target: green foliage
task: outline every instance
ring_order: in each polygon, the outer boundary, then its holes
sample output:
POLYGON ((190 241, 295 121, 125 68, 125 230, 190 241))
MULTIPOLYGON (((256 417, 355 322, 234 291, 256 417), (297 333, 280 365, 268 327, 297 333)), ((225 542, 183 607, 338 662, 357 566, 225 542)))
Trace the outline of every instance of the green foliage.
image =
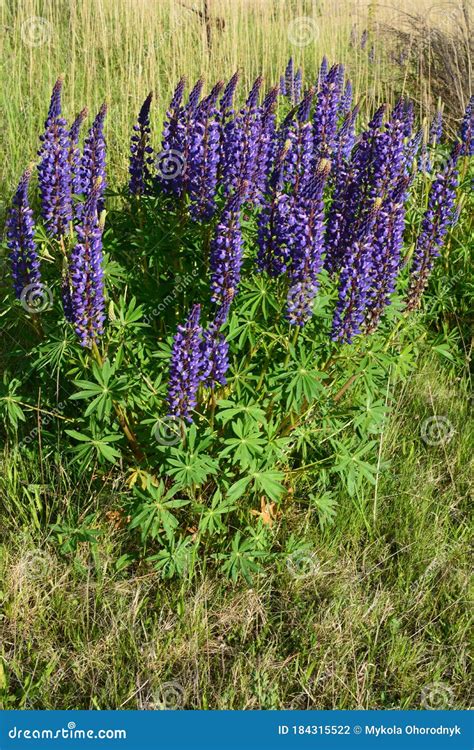
MULTIPOLYGON (((447 296, 440 288, 447 277, 455 296, 469 292, 467 269, 469 234, 463 218, 436 270, 423 312, 406 317, 402 295, 395 294, 377 331, 372 336, 359 336, 351 347, 332 344, 330 332, 334 303, 334 283, 324 271, 310 322, 296 332, 285 319, 286 281, 256 273, 255 219, 250 208, 244 220, 245 250, 240 291, 223 332, 231 346, 227 384, 215 393, 201 387, 191 426, 168 419, 166 397, 169 362, 175 329, 192 303, 200 300, 204 325, 212 317, 207 256, 213 225, 192 223, 182 208, 165 196, 143 197, 130 209, 125 195, 117 197, 107 219, 105 273, 108 319, 100 348, 82 350, 64 319, 59 301, 33 321, 15 301, 7 305, 1 321, 10 343, 2 355, 7 366, 0 389, 0 408, 6 440, 18 442, 21 451, 39 450, 70 455, 78 482, 105 483, 112 472, 128 471, 130 493, 124 504, 128 519, 122 566, 144 559, 167 578, 190 575, 197 559, 212 559, 231 580, 258 577, 262 561, 279 551, 278 530, 299 500, 312 511, 312 519, 323 532, 336 522, 342 506, 338 493, 364 510, 364 494, 376 490, 380 473, 387 469, 379 450, 392 404, 391 389, 412 376, 422 347, 429 341, 434 353, 453 368, 460 368, 462 346, 466 347, 465 329, 453 325, 447 296)), ((414 185, 421 203, 410 207, 407 224, 407 250, 418 227, 424 200, 424 176, 414 185)), ((37 237, 43 254, 53 261, 57 250, 49 239, 37 237)), ((51 272, 52 299, 60 300, 56 276, 51 272)), ((33 523, 41 525, 41 514, 35 513, 33 523)))

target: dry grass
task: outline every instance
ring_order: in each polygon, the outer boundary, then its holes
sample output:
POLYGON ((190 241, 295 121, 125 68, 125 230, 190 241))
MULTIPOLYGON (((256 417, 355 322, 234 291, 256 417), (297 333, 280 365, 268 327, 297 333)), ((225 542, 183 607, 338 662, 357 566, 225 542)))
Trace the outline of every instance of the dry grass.
POLYGON ((367 27, 376 43, 381 23, 391 23, 400 18, 403 5, 390 6, 380 2, 314 0, 209 0, 209 17, 207 25, 198 12, 204 7, 201 0, 39 0, 23 0, 19 3, 0 2, 0 56, 1 110, 4 120, 0 129, 4 149, 8 156, 1 175, 0 196, 9 196, 20 171, 35 155, 52 85, 60 72, 66 75, 64 97, 65 111, 70 118, 85 105, 95 112, 105 98, 109 103, 108 132, 112 181, 125 177, 127 146, 130 130, 140 104, 150 89, 155 93, 156 133, 173 88, 184 72, 191 82, 203 74, 209 82, 228 77, 238 68, 242 74, 242 91, 246 90, 258 74, 263 73, 269 85, 277 81, 291 54, 304 68, 308 79, 314 78, 323 54, 331 60, 346 63, 357 95, 372 106, 393 96, 393 79, 379 55, 373 63, 368 58, 368 51, 350 43, 352 28, 359 34, 367 27))

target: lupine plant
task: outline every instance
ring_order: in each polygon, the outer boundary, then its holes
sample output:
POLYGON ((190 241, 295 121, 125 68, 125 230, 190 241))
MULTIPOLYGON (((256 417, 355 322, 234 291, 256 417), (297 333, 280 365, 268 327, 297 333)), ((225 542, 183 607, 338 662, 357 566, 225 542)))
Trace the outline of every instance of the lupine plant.
POLYGON ((210 552, 227 575, 249 579, 266 557, 279 553, 274 523, 295 503, 306 507, 316 492, 330 498, 336 482, 342 482, 349 498, 361 498, 366 484, 375 482, 375 437, 382 428, 387 402, 382 399, 388 378, 403 378, 414 364, 417 311, 437 257, 460 215, 459 185, 466 177, 472 146, 472 101, 467 108, 457 140, 451 144, 443 134, 441 112, 436 114, 425 143, 424 129, 416 127, 413 103, 403 99, 367 115, 356 100, 342 64, 329 66, 326 59, 308 82, 290 60, 279 86, 266 88, 260 76, 247 94, 238 91, 238 74, 206 91, 202 78, 188 91, 184 77, 178 84, 165 116, 162 134, 155 134, 151 93, 145 99, 132 130, 127 185, 112 197, 106 190, 106 104, 102 107, 81 140, 87 109, 69 127, 61 109, 62 78, 55 84, 40 147, 38 169, 39 202, 30 188, 31 205, 40 207, 36 221, 28 197, 31 167, 22 176, 8 212, 5 240, 10 260, 13 291, 6 327, 13 341, 22 336, 21 355, 13 350, 10 363, 30 391, 40 385, 43 405, 54 416, 62 448, 93 481, 109 466, 123 486, 123 517, 129 519, 130 542, 123 565, 143 556, 167 577, 185 573, 202 552, 210 552), (38 316, 18 305, 25 287, 42 283, 49 289, 53 305, 38 316), (420 170, 420 151, 427 146, 430 158, 420 170))

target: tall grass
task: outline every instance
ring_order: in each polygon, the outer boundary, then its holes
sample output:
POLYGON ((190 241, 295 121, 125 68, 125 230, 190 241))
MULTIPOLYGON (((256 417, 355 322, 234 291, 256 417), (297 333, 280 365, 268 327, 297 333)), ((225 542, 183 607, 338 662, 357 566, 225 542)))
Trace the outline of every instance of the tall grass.
POLYGON ((191 82, 203 74, 209 82, 228 77, 238 68, 242 71, 241 91, 245 90, 259 73, 263 73, 268 86, 277 82, 291 54, 310 76, 314 76, 324 53, 330 60, 346 63, 353 81, 356 97, 373 105, 393 97, 393 79, 380 55, 370 61, 367 48, 362 50, 358 42, 362 29, 369 28, 371 43, 376 40, 379 21, 398 18, 403 5, 397 4, 397 12, 378 2, 315 0, 208 0, 209 16, 207 22, 198 14, 205 4, 188 0, 23 0, 17 2, 7 0, 0 4, 0 50, 1 126, 2 150, 8 155, 1 169, 0 195, 9 196, 19 172, 35 153, 52 84, 61 72, 66 76, 64 99, 66 112, 71 117, 86 104, 96 111, 104 99, 109 102, 110 112, 107 125, 112 181, 123 178, 126 172, 126 150, 130 129, 140 104, 151 89, 155 93, 155 124, 158 128, 173 88, 180 76, 186 74, 191 82))

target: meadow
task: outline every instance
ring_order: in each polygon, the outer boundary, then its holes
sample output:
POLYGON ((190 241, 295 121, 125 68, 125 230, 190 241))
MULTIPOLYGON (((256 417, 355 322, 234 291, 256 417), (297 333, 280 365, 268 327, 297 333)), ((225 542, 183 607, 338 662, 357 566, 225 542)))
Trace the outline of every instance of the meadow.
POLYGON ((49 709, 468 708, 470 704, 470 526, 473 430, 469 367, 472 343, 472 116, 470 7, 465 3, 387 7, 380 3, 249 0, 193 2, 24 0, 0 3, 2 100, 1 243, 0 530, 0 708, 49 709), (84 106, 89 111, 77 120, 77 139, 68 128, 84 106))

